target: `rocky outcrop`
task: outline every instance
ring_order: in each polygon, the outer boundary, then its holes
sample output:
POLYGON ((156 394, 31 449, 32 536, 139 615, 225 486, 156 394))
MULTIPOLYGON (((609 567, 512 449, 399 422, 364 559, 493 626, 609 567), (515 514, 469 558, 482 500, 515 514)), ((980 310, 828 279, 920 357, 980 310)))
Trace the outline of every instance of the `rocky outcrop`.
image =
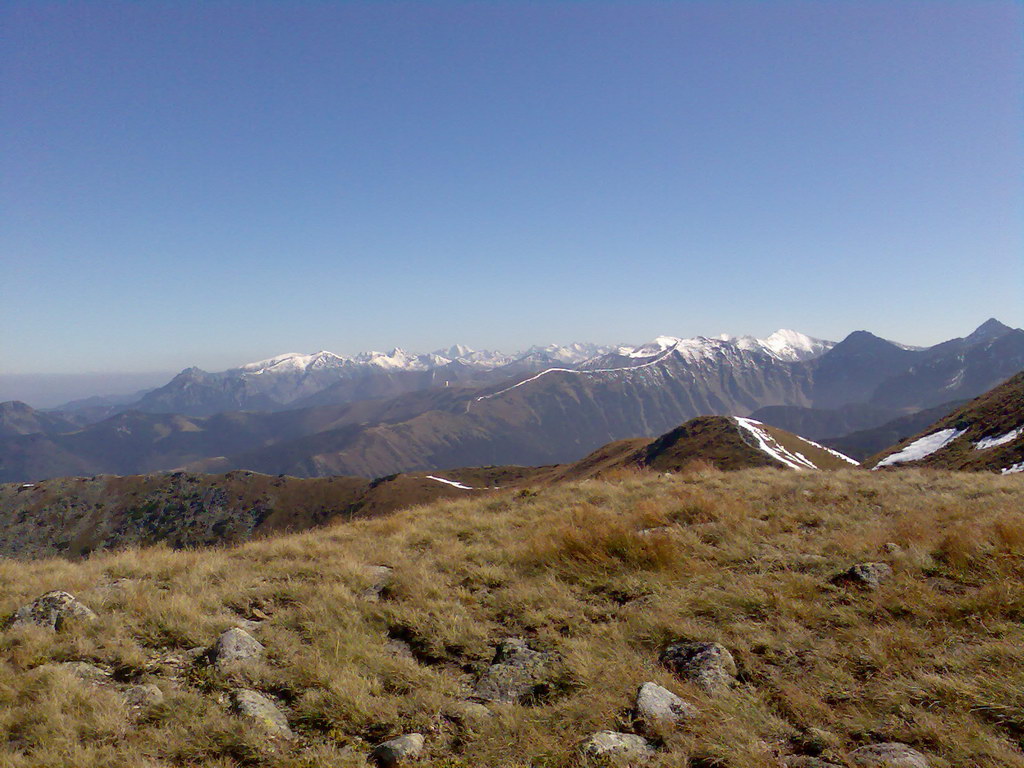
POLYGON ((77 620, 90 621, 98 618, 94 612, 68 592, 58 590, 49 592, 37 598, 32 602, 19 608, 8 621, 8 627, 12 628, 35 625, 56 631, 60 630, 68 620, 77 620))
POLYGON ((736 665, 731 653, 721 644, 714 642, 677 642, 666 647, 660 657, 662 663, 683 679, 693 683, 708 693, 720 693, 726 691, 735 683, 736 665))
POLYGON ((472 694, 473 699, 483 702, 514 703, 521 702, 538 693, 542 687, 547 666, 551 659, 550 654, 535 651, 529 648, 525 640, 518 638, 510 638, 502 641, 498 646, 494 659, 477 683, 472 694))

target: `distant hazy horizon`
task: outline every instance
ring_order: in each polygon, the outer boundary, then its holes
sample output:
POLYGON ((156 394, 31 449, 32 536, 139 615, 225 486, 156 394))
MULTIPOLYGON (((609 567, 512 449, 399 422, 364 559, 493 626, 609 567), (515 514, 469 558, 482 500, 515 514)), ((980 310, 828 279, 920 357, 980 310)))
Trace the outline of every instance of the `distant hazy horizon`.
MULTIPOLYGON (((52 408, 72 401, 91 397, 129 395, 163 385, 184 369, 194 365, 214 373, 287 353, 311 353, 323 349, 338 354, 351 355, 372 350, 362 349, 339 350, 319 347, 315 349, 279 350, 243 359, 227 353, 211 365, 198 365, 194 362, 163 371, 123 371, 68 373, 35 373, 9 374, 0 370, 0 402, 15 400, 22 401, 36 408, 52 408)), ((650 341, 660 335, 689 336, 688 334, 656 333, 643 338, 631 339, 585 339, 539 340, 533 343, 539 346, 550 343, 565 344, 577 342, 590 342, 607 345, 624 344, 636 345, 650 341)), ((383 347, 380 351, 388 351, 397 346, 411 353, 424 353, 449 348, 460 341, 454 341, 428 349, 419 349, 401 343, 383 347)), ((912 346, 930 346, 947 340, 953 336, 923 340, 887 337, 891 341, 912 346)), ((515 348, 478 345, 472 348, 493 350, 510 353, 524 350, 534 344, 526 344, 515 348)), ((751 335, 762 339, 770 334, 722 331, 715 333, 707 332, 693 335, 712 337, 725 333, 736 336, 751 335)), ((840 341, 855 330, 867 330, 874 333, 870 328, 856 328, 835 337, 808 335, 825 340, 840 341)), ((962 329, 958 336, 966 336, 988 318, 983 318, 969 328, 962 329)), ((1013 323, 1007 323, 1000 318, 994 318, 1012 327, 1020 327, 1013 323)), ((807 333, 798 328, 790 329, 807 333)))
POLYGON ((557 341, 640 343, 658 335, 765 335, 784 327, 834 341, 857 329, 922 347, 967 333, 990 316, 1016 327, 1024 326, 1024 106, 1024 5, 1013 2, 659 2, 43 3, 12 0, 0 8, 6 43, 0 50, 0 264, 0 375, 218 370, 281 353, 402 348, 422 352, 454 344, 509 350, 557 341))

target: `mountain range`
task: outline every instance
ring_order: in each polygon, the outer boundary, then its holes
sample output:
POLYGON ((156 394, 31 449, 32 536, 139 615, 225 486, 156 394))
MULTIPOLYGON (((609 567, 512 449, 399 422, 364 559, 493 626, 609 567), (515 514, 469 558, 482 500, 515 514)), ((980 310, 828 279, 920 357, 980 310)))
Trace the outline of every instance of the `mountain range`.
MULTIPOLYGON (((706 415, 750 416, 769 425, 804 434, 827 445, 853 431, 868 431, 928 409, 951 409, 1024 369, 1024 331, 990 320, 966 336, 921 349, 888 341, 865 331, 856 331, 837 343, 782 330, 764 339, 725 336, 686 339, 666 336, 639 346, 536 347, 514 357, 456 347, 419 356, 396 350, 346 358, 328 353, 282 355, 215 374, 190 368, 129 406, 117 406, 99 422, 76 411, 37 412, 20 403, 0 406, 0 481, 31 481, 64 475, 127 474, 184 468, 214 473, 240 469, 308 477, 340 474, 370 477, 447 467, 570 462, 611 441, 666 433, 691 418, 706 415)), ((881 449, 887 444, 862 447, 855 459, 881 449)))

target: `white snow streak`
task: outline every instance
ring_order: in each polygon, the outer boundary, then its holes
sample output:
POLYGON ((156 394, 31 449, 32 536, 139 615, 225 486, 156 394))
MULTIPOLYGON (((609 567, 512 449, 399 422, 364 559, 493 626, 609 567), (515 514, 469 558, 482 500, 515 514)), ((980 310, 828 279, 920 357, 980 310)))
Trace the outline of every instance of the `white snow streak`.
POLYGON ((800 454, 790 452, 761 427, 762 423, 752 419, 738 417, 733 417, 738 425, 752 434, 757 441, 760 449, 775 459, 796 470, 813 469, 819 468, 800 454))
POLYGON ((427 475, 425 478, 449 485, 456 488, 466 490, 473 490, 473 488, 462 483, 431 475, 427 475))
POLYGON ((983 450, 999 446, 1011 442, 1024 434, 1024 425, 1023 425, 1003 435, 996 437, 990 437, 984 438, 975 443, 975 449, 979 450, 983 450))
POLYGON ((860 463, 852 458, 837 451, 815 442, 807 438, 800 436, 800 439, 819 449, 829 453, 836 457, 849 463, 855 466, 860 466, 860 463))
MULTIPOLYGON (((476 402, 500 396, 514 389, 536 380, 547 374, 554 372, 560 372, 581 375, 587 375, 626 371, 631 371, 652 366, 662 361, 678 347, 678 342, 653 360, 639 365, 616 368, 580 370, 565 368, 548 368, 533 376, 497 392, 475 398, 476 402)), ((467 401, 467 412, 469 406, 467 401)))
POLYGON ((894 464, 920 460, 930 455, 944 447, 963 434, 967 430, 957 430, 953 428, 948 428, 923 437, 906 446, 901 450, 882 459, 873 469, 877 469, 894 464))
POLYGON ((1012 474, 1024 472, 1024 460, 1001 470, 1001 474, 1012 474))

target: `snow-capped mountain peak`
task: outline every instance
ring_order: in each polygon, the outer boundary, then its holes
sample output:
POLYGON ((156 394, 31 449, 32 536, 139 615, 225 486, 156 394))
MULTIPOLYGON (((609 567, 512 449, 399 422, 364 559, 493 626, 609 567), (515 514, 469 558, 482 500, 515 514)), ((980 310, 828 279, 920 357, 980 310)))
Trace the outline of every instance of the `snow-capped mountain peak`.
POLYGON ((788 362, 806 360, 821 355, 833 346, 834 342, 816 339, 792 330, 780 329, 763 340, 750 336, 734 336, 725 333, 713 338, 701 336, 686 338, 670 336, 660 336, 649 342, 636 347, 619 347, 618 354, 623 357, 636 358, 650 358, 673 350, 686 359, 693 361, 717 354, 726 353, 730 350, 766 354, 775 359, 788 362))
POLYGON ((817 339, 796 331, 788 329, 780 329, 766 338, 757 341, 771 354, 781 360, 795 361, 804 360, 819 356, 835 346, 835 342, 817 339))
POLYGON ((280 373, 291 372, 300 372, 312 369, 319 369, 337 367, 345 362, 346 359, 327 351, 320 351, 312 354, 288 353, 263 360, 246 364, 237 369, 246 373, 257 374, 268 372, 280 373))

